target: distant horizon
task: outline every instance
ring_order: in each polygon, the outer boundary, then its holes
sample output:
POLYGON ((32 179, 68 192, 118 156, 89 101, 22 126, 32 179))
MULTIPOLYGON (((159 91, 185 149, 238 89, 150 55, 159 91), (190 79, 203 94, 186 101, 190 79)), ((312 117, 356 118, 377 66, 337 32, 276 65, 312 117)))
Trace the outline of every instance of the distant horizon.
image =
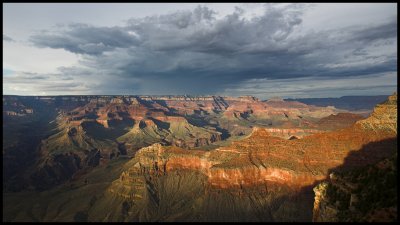
POLYGON ((127 96, 128 97, 132 96, 136 97, 147 96, 153 97, 151 96, 160 96, 160 97, 164 96, 185 97, 210 97, 214 96, 223 97, 234 97, 236 98, 249 96, 250 97, 254 97, 262 101, 268 100, 274 98, 281 98, 284 100, 306 99, 318 99, 333 98, 337 98, 337 99, 345 97, 371 97, 388 96, 392 95, 398 91, 396 91, 391 94, 375 95, 348 95, 337 97, 318 97, 296 98, 286 98, 278 96, 276 96, 264 99, 258 98, 254 96, 248 95, 239 96, 219 95, 152 95, 148 94, 140 95, 142 94, 134 95, 93 95, 89 94, 85 95, 13 95, 3 94, 3 96, 7 96, 28 97, 70 97, 91 96, 102 96, 111 97, 116 96, 123 97, 127 96))
POLYGON ((44 94, 24 94, 26 95, 20 94, 7 94, 3 93, 3 96, 27 96, 25 97, 34 96, 70 96, 218 96, 237 97, 250 96, 255 97, 261 99, 268 99, 272 98, 277 97, 285 99, 291 99, 314 98, 338 98, 352 96, 358 97, 373 96, 389 96, 395 93, 397 93, 397 89, 395 90, 387 93, 375 94, 364 94, 366 95, 358 94, 351 94, 331 96, 320 96, 318 97, 309 95, 291 96, 285 96, 273 95, 262 98, 249 94, 238 95, 218 94, 54 94, 52 95, 48 94, 42 95, 44 94))

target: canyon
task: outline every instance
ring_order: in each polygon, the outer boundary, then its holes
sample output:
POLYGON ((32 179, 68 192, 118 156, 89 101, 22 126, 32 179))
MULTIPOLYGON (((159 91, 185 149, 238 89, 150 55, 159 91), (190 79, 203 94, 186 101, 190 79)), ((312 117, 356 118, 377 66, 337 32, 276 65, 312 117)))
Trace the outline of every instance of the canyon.
MULTIPOLYGON (((263 101, 251 96, 238 97, 204 96, 76 96, 30 97, 3 96, 4 130, 14 134, 18 132, 16 128, 38 123, 46 132, 36 138, 34 147, 21 147, 21 143, 30 143, 31 135, 14 135, 18 140, 2 136, 9 141, 3 145, 3 174, 7 178, 3 183, 5 203, 11 206, 6 209, 3 221, 312 221, 342 221, 327 211, 334 197, 325 197, 327 187, 333 174, 344 174, 374 165, 397 154, 397 93, 375 107, 369 116, 330 106, 322 107, 277 98, 263 101), (13 171, 13 166, 22 164, 15 149, 24 149, 33 153, 20 171, 13 171), (11 111, 26 114, 23 121, 15 120, 22 117, 7 112, 11 111)), ((335 208, 336 215, 343 208, 335 208)), ((375 218, 371 212, 368 218, 375 218)))

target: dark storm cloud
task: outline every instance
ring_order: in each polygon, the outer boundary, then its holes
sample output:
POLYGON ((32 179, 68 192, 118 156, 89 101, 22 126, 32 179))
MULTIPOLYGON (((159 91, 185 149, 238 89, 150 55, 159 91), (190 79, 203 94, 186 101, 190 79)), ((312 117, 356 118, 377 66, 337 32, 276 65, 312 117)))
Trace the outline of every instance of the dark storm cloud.
POLYGON ((3 41, 15 42, 15 40, 8 36, 4 34, 3 35, 3 41))
POLYGON ((285 7, 264 6, 265 11, 262 15, 248 19, 243 16, 244 10, 238 7, 233 13, 217 20, 215 11, 200 6, 192 11, 179 11, 174 13, 129 20, 124 27, 96 27, 83 24, 73 24, 52 32, 46 32, 32 36, 31 40, 36 46, 43 47, 58 48, 82 55, 81 67, 60 69, 61 73, 73 77, 85 77, 92 76, 104 81, 96 86, 112 91, 125 90, 135 87, 135 92, 152 93, 159 90, 165 93, 210 94, 252 79, 267 79, 274 80, 307 77, 329 77, 333 78, 357 76, 364 76, 375 73, 397 71, 397 24, 396 19, 383 24, 306 32, 302 32, 300 27, 305 6, 293 4, 285 7))
POLYGON ((294 12, 265 6, 265 15, 249 20, 242 18, 243 10, 237 7, 235 12, 221 19, 216 19, 213 15, 216 13, 205 7, 198 7, 192 11, 183 11, 165 15, 148 17, 141 19, 133 19, 129 21, 127 28, 137 33, 142 39, 142 46, 154 51, 176 51, 181 50, 220 55, 259 52, 260 48, 264 51, 273 53, 282 49, 281 43, 293 32, 293 28, 301 23, 301 11, 294 12))
POLYGON ((117 27, 95 27, 84 24, 72 24, 68 26, 68 30, 59 31, 59 34, 47 34, 47 32, 31 36, 31 40, 36 46, 40 47, 61 48, 74 53, 94 55, 100 54, 106 51, 110 51, 116 48, 127 48, 137 42, 137 38, 131 35, 124 29, 117 27))
POLYGON ((397 22, 396 18, 393 18, 389 23, 382 25, 379 26, 365 27, 362 29, 358 29, 354 31, 354 38, 351 40, 356 41, 362 40, 365 41, 372 41, 380 39, 395 38, 397 38, 397 22))

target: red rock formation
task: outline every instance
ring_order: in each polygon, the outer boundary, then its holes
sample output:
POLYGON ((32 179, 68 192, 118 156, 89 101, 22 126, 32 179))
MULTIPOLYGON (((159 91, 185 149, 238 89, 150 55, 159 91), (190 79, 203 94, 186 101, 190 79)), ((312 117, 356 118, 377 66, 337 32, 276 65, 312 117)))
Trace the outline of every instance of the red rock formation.
POLYGON ((148 153, 148 148, 141 149, 138 156, 140 162, 149 167, 156 161, 159 167, 164 166, 166 171, 187 169, 200 171, 208 176, 208 181, 213 187, 222 188, 227 188, 256 185, 270 182, 287 184, 296 187, 303 187, 325 178, 330 169, 343 164, 346 158, 349 167, 358 167, 373 163, 389 155, 394 151, 393 146, 380 146, 375 149, 373 154, 357 157, 347 158, 350 152, 356 152, 368 143, 375 142, 397 137, 397 131, 390 128, 396 123, 393 108, 397 106, 392 98, 392 104, 380 105, 373 116, 350 127, 341 130, 311 135, 298 140, 287 140, 275 137, 262 128, 255 128, 249 138, 233 143, 229 146, 210 151, 187 151, 174 147, 164 147, 160 145, 151 146, 152 152, 157 152, 157 156, 148 153), (375 124, 379 124, 379 129, 369 129, 372 127, 377 128, 375 124), (377 118, 386 118, 378 123, 377 118), (143 160, 140 158, 147 154, 143 160), (382 129, 385 127, 390 129, 382 129))
POLYGON ((329 130, 333 130, 347 127, 353 124, 357 121, 363 119, 364 117, 358 114, 348 113, 339 113, 336 115, 331 115, 327 117, 325 117, 319 120, 317 124, 320 129, 329 130))

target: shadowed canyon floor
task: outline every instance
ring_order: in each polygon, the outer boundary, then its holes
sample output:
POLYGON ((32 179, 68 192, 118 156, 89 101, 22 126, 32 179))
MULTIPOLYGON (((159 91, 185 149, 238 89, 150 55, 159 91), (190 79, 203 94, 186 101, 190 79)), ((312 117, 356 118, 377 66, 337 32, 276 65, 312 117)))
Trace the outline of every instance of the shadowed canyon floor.
MULTIPOLYGON (((343 221, 354 205, 350 200, 343 200, 340 206, 335 206, 336 196, 343 195, 345 199, 355 196, 352 192, 342 194, 318 188, 313 187, 327 187, 332 180, 332 174, 345 174, 371 167, 394 156, 397 150, 397 93, 376 106, 368 118, 343 110, 332 107, 320 107, 275 99, 265 102, 249 96, 237 98, 210 96, 203 97, 171 96, 87 96, 65 97, 29 97, 3 96, 4 116, 3 132, 10 136, 3 136, 3 176, 3 221, 313 221, 343 221), (30 142, 32 134, 21 135, 24 127, 34 123, 38 123, 43 135, 30 142), (29 151, 28 161, 17 171, 11 169, 25 161, 17 156, 29 151), (23 147, 35 142, 34 147, 23 147)), ((379 220, 382 208, 389 208, 389 219, 394 206, 379 197, 380 203, 368 210, 355 207, 358 213, 354 220, 379 220)), ((382 180, 375 180, 378 188, 382 181, 391 183, 392 175, 382 180)), ((363 184, 366 180, 353 178, 352 182, 363 184)), ((369 190, 361 189, 361 193, 371 193, 379 189, 369 190)))

